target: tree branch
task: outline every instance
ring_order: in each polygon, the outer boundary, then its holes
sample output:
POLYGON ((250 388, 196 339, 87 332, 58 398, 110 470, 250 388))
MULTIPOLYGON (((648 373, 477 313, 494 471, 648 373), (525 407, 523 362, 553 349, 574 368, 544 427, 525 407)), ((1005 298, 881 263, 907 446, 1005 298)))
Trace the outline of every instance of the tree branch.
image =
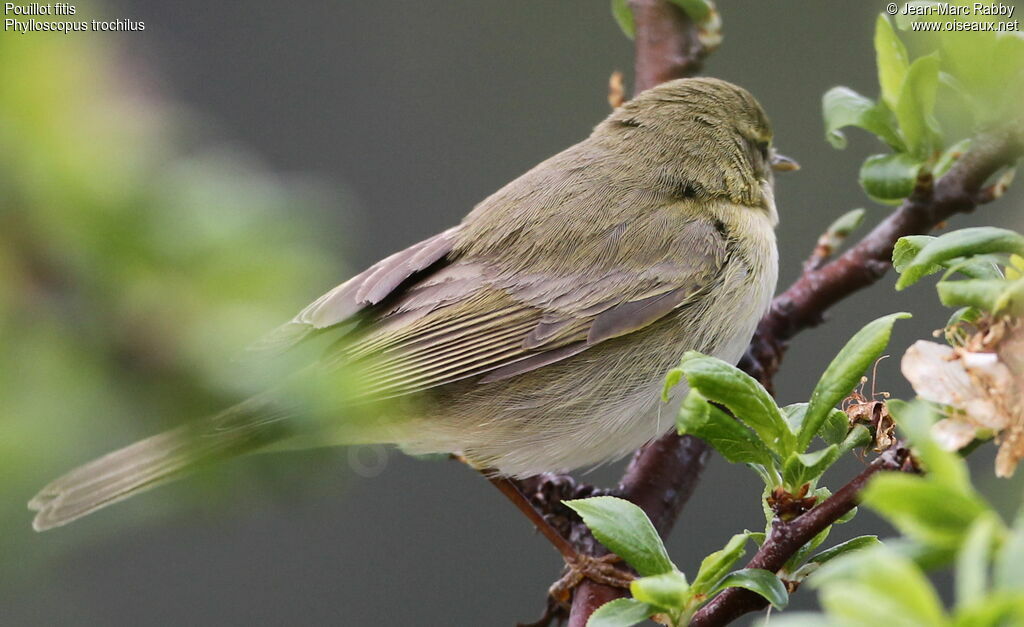
MULTIPOLYGON (((878 457, 850 482, 830 497, 803 514, 788 522, 775 521, 771 533, 762 546, 745 567, 761 569, 777 572, 802 547, 814 537, 854 508, 860 493, 870 478, 879 471, 913 471, 909 450, 901 442, 878 457)), ((762 597, 742 588, 729 588, 716 597, 693 616, 689 627, 709 627, 727 624, 744 614, 762 609, 769 603, 762 597)))
POLYGON ((701 41, 699 28, 680 7, 665 0, 628 0, 634 17, 635 31, 635 63, 634 92, 638 93, 667 81, 692 76, 700 72, 704 59, 708 52, 701 41))

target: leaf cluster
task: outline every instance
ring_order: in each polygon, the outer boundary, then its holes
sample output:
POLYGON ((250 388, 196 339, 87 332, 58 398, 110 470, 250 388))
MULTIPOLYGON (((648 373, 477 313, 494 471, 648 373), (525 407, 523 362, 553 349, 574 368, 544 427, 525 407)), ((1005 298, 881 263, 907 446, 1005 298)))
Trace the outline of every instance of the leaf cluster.
MULTIPOLYGON (((866 130, 887 145, 891 152, 867 157, 860 171, 860 183, 870 197, 885 204, 897 204, 912 193, 919 177, 924 174, 942 176, 970 146, 969 136, 974 130, 1021 116, 1019 104, 1024 96, 1024 38, 1013 32, 977 32, 947 31, 915 35, 914 41, 923 52, 913 59, 896 29, 915 30, 915 19, 898 19, 895 28, 887 16, 882 14, 877 17, 874 41, 880 95, 875 101, 847 87, 835 87, 824 94, 822 106, 827 140, 837 149, 847 146, 841 129, 852 126, 866 130)), ((948 20, 975 20, 981 16, 944 16, 948 20)))

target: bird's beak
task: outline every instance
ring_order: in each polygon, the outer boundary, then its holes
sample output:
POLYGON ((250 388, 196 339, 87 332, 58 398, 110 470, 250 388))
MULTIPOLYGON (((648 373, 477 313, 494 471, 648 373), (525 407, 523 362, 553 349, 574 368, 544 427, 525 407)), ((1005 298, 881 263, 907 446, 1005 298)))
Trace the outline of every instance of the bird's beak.
POLYGON ((787 172, 799 170, 800 166, 796 161, 779 153, 772 149, 769 160, 772 170, 778 172, 787 172))

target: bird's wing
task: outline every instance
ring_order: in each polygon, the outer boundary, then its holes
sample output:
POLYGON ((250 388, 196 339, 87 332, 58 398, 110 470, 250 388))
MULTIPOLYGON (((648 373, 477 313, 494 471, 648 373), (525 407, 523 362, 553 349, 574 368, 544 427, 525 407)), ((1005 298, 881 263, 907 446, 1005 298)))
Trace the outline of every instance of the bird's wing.
POLYGON ((382 260, 321 296, 302 310, 290 321, 273 331, 249 349, 256 352, 281 352, 297 344, 314 332, 336 326, 349 321, 358 313, 381 302, 405 282, 431 268, 452 251, 459 227, 453 227, 432 237, 413 245, 382 260))
MULTIPOLYGON (((310 329, 343 322, 362 306, 365 311, 358 324, 325 359, 326 365, 359 365, 361 392, 372 399, 399 396, 482 374, 481 383, 508 378, 575 355, 599 343, 644 328, 699 296, 716 283, 726 260, 727 239, 713 224, 703 221, 685 221, 659 241, 660 252, 637 254, 647 262, 633 269, 616 259, 570 273, 535 268, 525 273, 482 256, 434 256, 444 246, 435 238, 395 255, 320 298, 293 321, 310 329)), ((628 235, 629 225, 600 234, 602 238, 620 239, 628 235)))

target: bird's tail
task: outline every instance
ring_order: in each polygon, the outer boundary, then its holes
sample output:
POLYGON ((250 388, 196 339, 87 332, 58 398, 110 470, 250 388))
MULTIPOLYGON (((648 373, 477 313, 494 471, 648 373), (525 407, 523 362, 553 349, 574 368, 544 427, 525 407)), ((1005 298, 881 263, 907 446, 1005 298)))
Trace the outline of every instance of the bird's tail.
POLYGON ((37 513, 32 525, 38 532, 63 525, 99 509, 181 476, 201 465, 246 453, 262 448, 289 435, 288 413, 267 398, 257 397, 243 402, 218 414, 146 439, 111 453, 71 471, 43 488, 29 503, 29 508, 37 513))

